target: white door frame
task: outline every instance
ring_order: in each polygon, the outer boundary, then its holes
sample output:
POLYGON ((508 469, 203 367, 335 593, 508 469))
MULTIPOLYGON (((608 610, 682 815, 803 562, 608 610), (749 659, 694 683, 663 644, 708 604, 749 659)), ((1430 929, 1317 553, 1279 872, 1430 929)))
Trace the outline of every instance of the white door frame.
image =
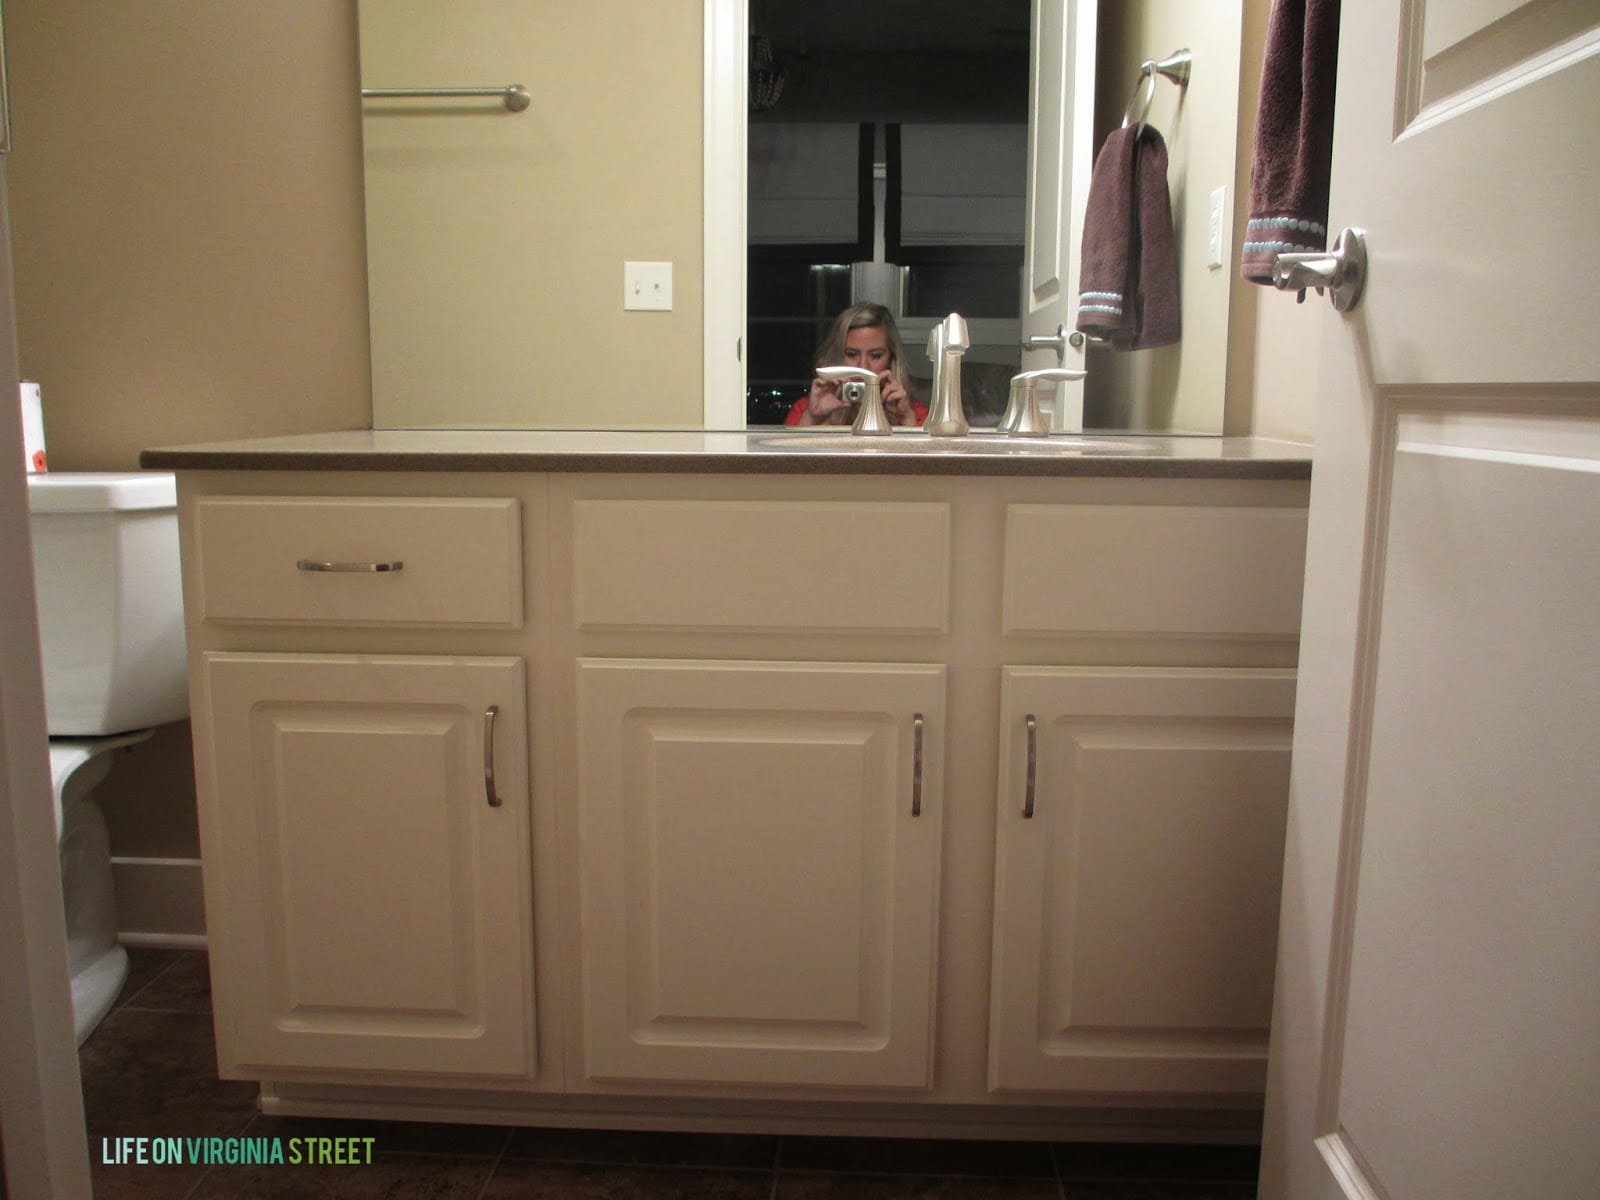
MULTIPOLYGON (((86 1140, 71 1003, 66 941, 33 582, 31 540, 19 418, 0 419, 0 553, 9 564, 11 580, 0 603, 0 777, 0 1020, 8 1050, 0 1059, 0 1108, 5 1118, 5 1190, 18 1200, 89 1195, 90 1185, 86 1140)), ((4 167, 0 164, 0 386, 14 396, 18 378, 9 228, 4 167)))
POLYGON ((711 429, 742 429, 746 426, 745 381, 747 166, 748 0, 704 0, 705 51, 703 181, 704 248, 703 281, 704 428, 711 429))

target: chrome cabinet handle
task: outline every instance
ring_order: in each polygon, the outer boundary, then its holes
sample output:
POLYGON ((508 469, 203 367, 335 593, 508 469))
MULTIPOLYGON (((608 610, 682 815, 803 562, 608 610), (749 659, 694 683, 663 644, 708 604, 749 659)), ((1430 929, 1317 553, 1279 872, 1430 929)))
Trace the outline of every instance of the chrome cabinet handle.
POLYGON ((1033 818, 1035 811, 1037 748, 1037 722, 1034 714, 1026 715, 1027 745, 1025 794, 1022 816, 1026 819, 1033 818))
POLYGON ((924 721, 922 713, 915 713, 913 720, 913 774, 911 816, 917 817, 921 816, 922 804, 922 786, 924 747, 924 721))
POLYGON ((385 573, 402 571, 404 564, 401 560, 383 561, 352 561, 348 562, 304 559, 299 559, 296 565, 298 570, 308 572, 331 573, 385 573))
POLYGON ((490 705, 486 710, 484 718, 484 774, 486 798, 489 807, 498 808, 503 804, 496 791, 494 761, 494 738, 495 720, 498 713, 498 705, 490 705))
POLYGON ((1326 288, 1334 308, 1341 312, 1349 311, 1358 304, 1364 289, 1367 271, 1367 258, 1364 229, 1347 228, 1340 233, 1331 250, 1324 253, 1287 253, 1277 255, 1272 266, 1273 285, 1281 290, 1298 291, 1303 301, 1305 289, 1315 287, 1320 294, 1326 288))

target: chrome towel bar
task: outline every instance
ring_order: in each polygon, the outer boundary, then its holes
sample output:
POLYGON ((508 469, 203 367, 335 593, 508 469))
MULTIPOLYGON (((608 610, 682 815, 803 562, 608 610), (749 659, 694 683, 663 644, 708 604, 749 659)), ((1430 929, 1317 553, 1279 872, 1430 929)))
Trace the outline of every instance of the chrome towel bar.
POLYGON ((531 96, 522 84, 512 84, 504 87, 462 88, 372 89, 362 89, 362 99, 466 98, 471 97, 497 97, 502 99, 507 110, 511 112, 522 112, 531 105, 531 96))
POLYGON ((1139 78, 1124 114, 1122 129, 1136 124, 1141 132, 1146 123, 1156 90, 1155 82, 1158 76, 1166 78, 1181 88, 1187 88, 1191 76, 1193 56, 1189 49, 1180 49, 1161 61, 1147 60, 1141 65, 1139 78))

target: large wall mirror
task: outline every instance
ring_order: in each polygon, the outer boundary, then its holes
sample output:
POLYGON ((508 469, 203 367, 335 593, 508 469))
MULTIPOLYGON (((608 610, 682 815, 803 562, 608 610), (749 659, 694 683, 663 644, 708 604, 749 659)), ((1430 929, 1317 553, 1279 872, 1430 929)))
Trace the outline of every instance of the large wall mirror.
POLYGON ((363 106, 375 427, 732 427, 780 423, 807 388, 814 352, 832 316, 856 300, 880 301, 896 312, 914 392, 932 374, 922 350, 929 328, 949 311, 967 316, 975 343, 962 374, 974 423, 996 418, 1012 373, 1057 362, 1054 351, 1022 351, 1025 336, 1071 322, 1091 150, 1120 119, 1143 59, 1186 45, 1196 56, 1190 88, 1159 87, 1150 118, 1168 141, 1185 335, 1175 347, 1133 353, 1069 346, 1065 362, 1089 370, 1081 401, 1084 428, 1220 433, 1227 368, 1239 99, 1239 0, 1000 0, 980 6, 961 0, 681 0, 676 5, 558 5, 534 15, 505 0, 359 0, 363 89, 525 84, 533 103, 517 111, 497 97, 368 97, 363 106), (672 312, 625 311, 623 262, 672 260, 672 312), (587 147, 562 135, 610 108, 613 123, 587 147), (1223 262, 1213 267, 1209 231, 1213 201, 1222 206, 1223 262), (619 354, 638 367, 632 378, 602 374, 619 354))

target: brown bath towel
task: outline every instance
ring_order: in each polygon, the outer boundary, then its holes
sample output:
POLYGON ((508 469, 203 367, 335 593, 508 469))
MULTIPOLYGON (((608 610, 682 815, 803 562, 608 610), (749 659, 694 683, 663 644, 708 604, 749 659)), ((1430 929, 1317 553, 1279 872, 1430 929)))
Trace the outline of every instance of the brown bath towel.
POLYGON ((1257 117, 1247 230, 1242 252, 1241 275, 1248 281, 1271 284, 1272 264, 1279 253, 1316 252, 1326 249, 1329 187, 1340 5, 1339 0, 1276 0, 1269 21, 1257 117))
POLYGON ((1146 349, 1177 342, 1181 330, 1177 262, 1167 171, 1168 157, 1164 140, 1154 128, 1122 127, 1110 134, 1097 157, 1092 174, 1083 230, 1080 294, 1076 328, 1083 333, 1109 340, 1119 350, 1146 349))

